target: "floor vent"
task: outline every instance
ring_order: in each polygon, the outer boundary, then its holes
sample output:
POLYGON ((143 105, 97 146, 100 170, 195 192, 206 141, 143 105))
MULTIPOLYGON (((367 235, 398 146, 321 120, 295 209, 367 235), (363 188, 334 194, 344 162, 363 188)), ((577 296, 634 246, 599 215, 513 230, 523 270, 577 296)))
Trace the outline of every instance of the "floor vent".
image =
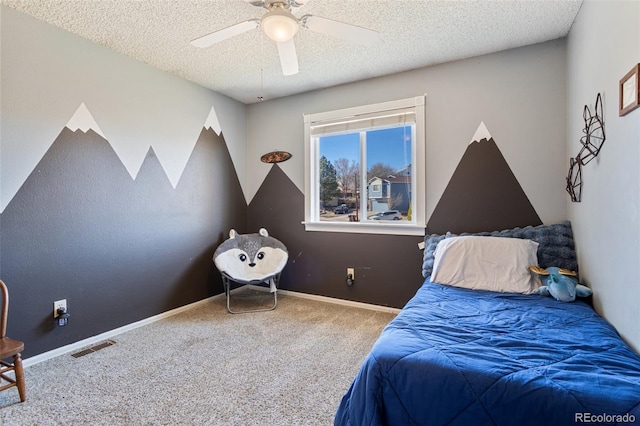
POLYGON ((107 347, 114 345, 116 342, 112 340, 108 340, 103 342, 89 348, 80 351, 76 353, 72 354, 73 357, 78 358, 92 353, 107 347))

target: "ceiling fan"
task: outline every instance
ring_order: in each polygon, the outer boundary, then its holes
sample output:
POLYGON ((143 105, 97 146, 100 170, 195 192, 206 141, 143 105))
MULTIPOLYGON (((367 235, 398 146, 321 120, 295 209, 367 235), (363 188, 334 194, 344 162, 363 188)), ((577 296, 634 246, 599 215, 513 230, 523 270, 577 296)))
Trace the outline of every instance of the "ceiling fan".
POLYGON ((291 13, 310 0, 244 0, 255 6, 263 7, 269 11, 260 18, 244 21, 192 40, 191 44, 197 47, 204 48, 232 37, 254 29, 260 26, 265 35, 277 43, 282 70, 285 76, 298 73, 298 61, 293 38, 301 27, 320 33, 326 34, 368 46, 373 45, 379 38, 380 34, 376 31, 318 16, 308 14, 298 18, 291 13))

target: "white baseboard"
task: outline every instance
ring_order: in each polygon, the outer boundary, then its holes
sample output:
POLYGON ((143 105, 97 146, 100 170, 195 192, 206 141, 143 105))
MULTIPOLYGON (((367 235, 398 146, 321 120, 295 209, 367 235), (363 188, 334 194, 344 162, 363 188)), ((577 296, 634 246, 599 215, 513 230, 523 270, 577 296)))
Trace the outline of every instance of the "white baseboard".
POLYGON ((155 315, 144 319, 82 340, 74 343, 57 348, 23 360, 23 365, 25 368, 67 353, 75 351, 113 337, 120 334, 160 320, 166 318, 207 303, 218 298, 225 297, 224 293, 214 296, 155 315))
POLYGON ((278 290, 279 294, 287 295, 329 303, 376 311, 396 314, 400 312, 402 309, 365 303, 317 295, 297 292, 288 290, 278 290))
MULTIPOLYGON (((23 360, 23 365, 25 368, 67 353, 72 352, 113 337, 120 334, 180 313, 207 303, 216 299, 226 297, 224 292, 214 296, 135 322, 82 340, 23 360)), ((382 306, 334 298, 285 290, 277 290, 281 294, 296 297, 358 308, 395 314, 399 313, 401 309, 382 306)), ((263 291, 269 291, 268 287, 248 285, 252 289, 263 291)), ((230 291, 233 293, 241 289, 241 287, 230 291)))

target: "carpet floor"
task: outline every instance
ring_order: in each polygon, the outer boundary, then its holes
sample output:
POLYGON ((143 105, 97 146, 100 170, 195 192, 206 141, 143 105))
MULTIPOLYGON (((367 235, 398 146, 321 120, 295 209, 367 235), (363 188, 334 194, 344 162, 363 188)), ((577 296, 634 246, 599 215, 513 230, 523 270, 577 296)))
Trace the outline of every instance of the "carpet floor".
MULTIPOLYGON (((331 425, 337 407, 362 362, 382 330, 395 314, 316 301, 288 295, 279 295, 278 306, 275 311, 235 315, 226 312, 224 299, 218 298, 175 315, 113 337, 114 345, 78 358, 65 354, 26 368, 27 401, 20 404, 16 387, 0 393, 0 424, 9 426, 18 425, 331 425)), ((238 298, 240 305, 254 303, 253 297, 238 298)))

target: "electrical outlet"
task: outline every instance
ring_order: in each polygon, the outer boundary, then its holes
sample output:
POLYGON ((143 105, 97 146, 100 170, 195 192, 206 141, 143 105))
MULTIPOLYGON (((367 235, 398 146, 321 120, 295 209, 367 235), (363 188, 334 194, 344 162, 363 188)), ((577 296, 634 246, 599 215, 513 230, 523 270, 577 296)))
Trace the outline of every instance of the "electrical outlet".
POLYGON ((346 283, 349 287, 353 285, 355 280, 355 277, 354 268, 347 268, 347 272, 346 283))
POLYGON ((53 302, 53 314, 54 318, 57 318, 58 314, 57 312, 59 308, 64 308, 66 311, 67 307, 67 300, 65 299, 61 299, 63 300, 60 300, 53 302))

